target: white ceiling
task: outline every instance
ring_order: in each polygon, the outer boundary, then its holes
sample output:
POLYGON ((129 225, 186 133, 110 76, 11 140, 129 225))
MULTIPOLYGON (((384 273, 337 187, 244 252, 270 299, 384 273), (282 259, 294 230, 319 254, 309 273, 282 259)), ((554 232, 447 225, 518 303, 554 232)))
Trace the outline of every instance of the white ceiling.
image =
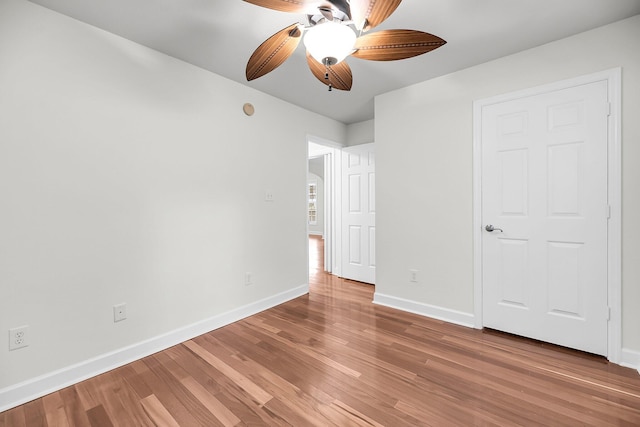
POLYGON ((269 36, 295 22, 305 23, 305 16, 274 11, 236 0, 30 0, 36 3, 272 95, 323 115, 348 124, 374 118, 374 96, 390 91, 607 24, 640 13, 640 0, 404 0, 391 17, 376 29, 413 29, 435 34, 448 42, 445 46, 421 56, 401 61, 387 62, 366 61, 353 58, 347 59, 355 77, 351 92, 331 91, 313 76, 307 66, 302 43, 288 61, 268 75, 247 83, 245 77, 246 63, 254 50, 269 36))

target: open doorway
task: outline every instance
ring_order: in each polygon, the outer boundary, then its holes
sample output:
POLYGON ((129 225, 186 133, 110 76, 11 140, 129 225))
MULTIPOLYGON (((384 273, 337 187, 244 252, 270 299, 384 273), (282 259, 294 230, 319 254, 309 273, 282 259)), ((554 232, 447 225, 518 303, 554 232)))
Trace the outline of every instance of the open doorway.
POLYGON ((325 272, 341 277, 366 283, 375 284, 375 152, 373 143, 365 144, 349 147, 342 147, 329 141, 308 139, 308 159, 307 194, 308 218, 307 233, 313 236, 321 236, 323 243, 323 267, 325 272))
POLYGON ((309 235, 309 281, 311 285, 315 278, 320 276, 320 275, 324 274, 324 240, 321 236, 313 235, 309 235))
POLYGON ((325 231, 324 227, 325 221, 325 188, 324 184, 325 178, 325 170, 324 166, 325 160, 324 156, 309 158, 307 189, 308 211, 308 230, 309 236, 318 236, 324 239, 325 231))
POLYGON ((325 187, 324 183, 325 179, 325 155, 308 158, 307 193, 307 211, 309 247, 309 277, 310 283, 319 274, 323 273, 326 269, 324 261, 325 233, 325 219, 327 212, 325 212, 325 187))
POLYGON ((335 210, 340 208, 336 205, 336 197, 339 197, 339 192, 335 187, 335 159, 340 157, 340 146, 336 143, 319 138, 309 137, 308 142, 308 170, 306 187, 307 195, 307 230, 309 239, 314 239, 315 245, 314 253, 318 250, 322 250, 322 257, 314 257, 313 253, 309 253, 309 270, 316 268, 329 273, 339 274, 339 264, 335 248, 339 243, 339 233, 335 232, 340 223, 335 210), (319 266, 311 265, 318 262, 322 262, 319 266))

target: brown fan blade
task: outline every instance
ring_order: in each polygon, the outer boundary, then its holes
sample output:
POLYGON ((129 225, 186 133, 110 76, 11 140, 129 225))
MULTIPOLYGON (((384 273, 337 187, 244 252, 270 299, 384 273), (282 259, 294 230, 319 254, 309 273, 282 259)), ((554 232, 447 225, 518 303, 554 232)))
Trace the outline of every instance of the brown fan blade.
POLYGON ((272 71, 283 63, 294 51, 300 42, 302 33, 298 26, 297 22, 276 33, 260 45, 254 52, 247 63, 246 72, 247 82, 260 77, 272 71))
POLYGON ((356 51, 351 55, 360 59, 380 61, 388 61, 404 59, 420 55, 426 53, 446 44, 446 41, 434 35, 414 30, 383 30, 359 37, 356 41, 355 47, 356 51))
POLYGON ((377 26, 387 19, 398 7, 402 0, 351 0, 350 5, 351 9, 352 18, 357 28, 361 30, 367 31, 377 26))
POLYGON ((330 2, 326 0, 243 0, 246 2, 259 6, 278 11, 293 13, 299 13, 312 14, 317 12, 317 8, 323 5, 330 4, 330 2))
POLYGON ((328 67, 318 62, 307 52, 307 61, 310 69, 314 76, 323 83, 336 89, 347 91, 351 90, 352 84, 352 73, 348 64, 344 61, 328 67))

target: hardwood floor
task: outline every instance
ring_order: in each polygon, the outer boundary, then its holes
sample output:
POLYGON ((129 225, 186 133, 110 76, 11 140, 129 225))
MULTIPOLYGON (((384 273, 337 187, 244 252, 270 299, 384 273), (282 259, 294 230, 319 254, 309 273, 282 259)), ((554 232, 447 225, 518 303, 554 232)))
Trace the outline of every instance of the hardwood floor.
POLYGON ((475 425, 640 426, 640 376, 638 372, 607 363, 603 358, 495 332, 469 329, 371 304, 373 287, 322 273, 322 239, 310 238, 310 294, 97 377, 0 414, 0 426, 257 426, 261 425, 326 426, 470 426, 475 425))

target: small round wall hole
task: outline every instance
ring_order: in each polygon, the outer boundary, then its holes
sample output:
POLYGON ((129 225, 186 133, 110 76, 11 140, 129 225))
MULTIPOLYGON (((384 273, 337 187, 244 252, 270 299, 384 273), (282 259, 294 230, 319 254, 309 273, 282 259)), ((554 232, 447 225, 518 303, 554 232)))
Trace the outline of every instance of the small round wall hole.
POLYGON ((252 116, 254 114, 255 110, 254 106, 250 103, 246 103, 243 105, 243 109, 244 113, 248 116, 252 116))

